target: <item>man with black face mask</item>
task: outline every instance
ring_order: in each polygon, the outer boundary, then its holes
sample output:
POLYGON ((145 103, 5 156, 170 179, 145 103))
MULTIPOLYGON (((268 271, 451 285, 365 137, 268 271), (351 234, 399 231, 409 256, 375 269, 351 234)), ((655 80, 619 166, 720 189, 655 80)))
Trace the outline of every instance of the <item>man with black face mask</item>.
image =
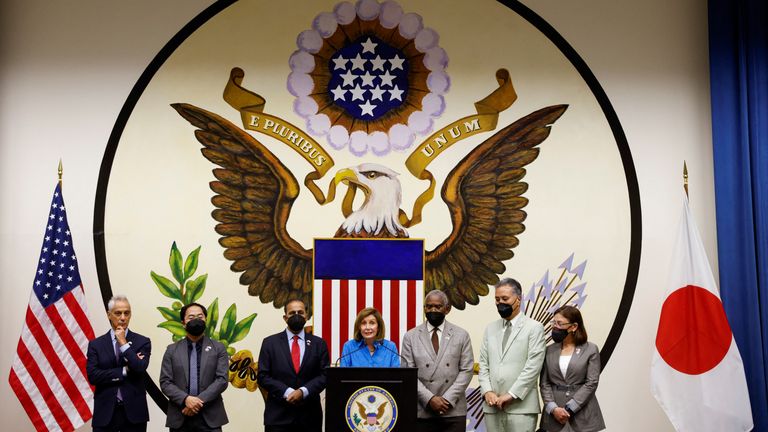
POLYGON ((262 344, 258 360, 258 385, 268 393, 265 403, 264 420, 265 432, 321 432, 323 416, 319 394, 325 389, 326 383, 325 368, 331 365, 328 350, 323 339, 305 332, 304 328, 307 316, 306 307, 303 300, 288 300, 285 306, 283 318, 287 325, 285 330, 265 338, 262 344))
POLYGON ((438 290, 433 290, 428 293, 424 301, 424 309, 427 321, 407 332, 402 340, 402 356, 405 360, 404 367, 418 367, 418 398, 417 423, 419 431, 432 432, 462 432, 466 430, 466 416, 467 412, 466 389, 469 384, 473 374, 474 357, 469 334, 463 329, 445 320, 445 316, 450 312, 451 307, 445 292, 438 290))
POLYGON ((485 331, 480 351, 479 366, 479 382, 484 399, 483 408, 487 432, 502 432, 506 431, 531 432, 535 430, 537 417, 540 412, 538 388, 537 383, 544 359, 545 343, 543 326, 538 322, 525 316, 520 310, 522 292, 520 284, 514 279, 504 278, 495 287, 496 308, 501 318, 489 324, 485 331))
POLYGON ((229 423, 221 394, 228 387, 228 369, 229 357, 223 344, 210 338, 205 334, 207 311, 205 307, 197 303, 191 303, 181 308, 180 315, 186 330, 186 337, 168 346, 161 364, 160 386, 163 393, 169 398, 166 425, 173 432, 220 432, 222 425, 229 423))

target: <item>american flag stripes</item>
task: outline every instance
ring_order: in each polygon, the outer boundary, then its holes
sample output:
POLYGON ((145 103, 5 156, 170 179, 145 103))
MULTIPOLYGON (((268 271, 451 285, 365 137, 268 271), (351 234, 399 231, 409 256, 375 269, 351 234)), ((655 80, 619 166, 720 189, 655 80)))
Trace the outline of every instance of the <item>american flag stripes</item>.
POLYGON ((66 215, 61 186, 57 185, 54 193, 25 319, 10 373, 9 380, 11 387, 24 408, 37 431, 73 431, 92 417, 93 392, 87 380, 85 371, 87 343, 95 335, 88 319, 85 299, 66 215))
POLYGON ((354 323, 357 313, 365 307, 375 307, 381 313, 387 329, 386 338, 393 341, 398 347, 406 331, 421 323, 423 319, 423 240, 315 239, 314 281, 313 294, 314 333, 326 341, 332 361, 340 356, 342 345, 354 335, 354 323))

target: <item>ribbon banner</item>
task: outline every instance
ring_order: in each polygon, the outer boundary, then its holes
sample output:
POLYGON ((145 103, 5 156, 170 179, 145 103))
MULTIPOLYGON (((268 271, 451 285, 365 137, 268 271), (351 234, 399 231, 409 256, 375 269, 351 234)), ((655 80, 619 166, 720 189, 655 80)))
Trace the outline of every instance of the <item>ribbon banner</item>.
MULTIPOLYGON (((405 164, 408 170, 416 177, 430 182, 428 188, 419 196, 414 204, 411 218, 401 209, 399 216, 400 223, 407 228, 421 223, 423 207, 434 198, 435 180, 433 175, 427 168, 444 150, 460 141, 480 133, 494 130, 497 125, 499 114, 511 106, 517 98, 509 73, 506 69, 500 69, 495 73, 499 86, 490 95, 475 103, 476 114, 459 119, 437 131, 421 143, 408 157, 405 164)), ((334 200, 337 185, 340 181, 338 176, 328 185, 328 191, 325 195, 315 182, 323 177, 334 165, 334 161, 328 153, 319 143, 300 128, 278 117, 263 112, 267 100, 241 86, 244 75, 243 69, 233 68, 223 94, 224 101, 240 112, 244 129, 265 134, 278 140, 292 148, 315 169, 305 177, 304 182, 319 204, 324 205, 334 200)), ((352 205, 357 187, 350 183, 342 204, 342 211, 345 217, 352 213, 352 205)))
POLYGON ((477 114, 468 116, 455 121, 434 133, 420 144, 411 154, 406 161, 406 167, 414 176, 422 180, 429 180, 430 186, 416 199, 410 220, 401 209, 399 216, 400 223, 407 228, 420 223, 422 209, 434 196, 435 182, 433 174, 426 169, 430 163, 438 157, 444 150, 460 141, 482 132, 488 132, 494 130, 497 125, 499 113, 510 107, 517 98, 509 73, 506 69, 499 69, 496 73, 496 79, 500 86, 486 97, 475 103, 477 114))
POLYGON ((264 112, 266 101, 263 97, 246 89, 241 86, 244 75, 243 69, 233 68, 223 94, 223 99, 231 106, 240 112, 243 125, 245 129, 265 134, 278 140, 292 148, 308 162, 315 170, 305 177, 304 182, 319 204, 323 205, 335 200, 336 181, 330 183, 328 191, 325 195, 315 182, 323 177, 334 165, 334 161, 325 149, 314 139, 301 129, 282 119, 264 112))

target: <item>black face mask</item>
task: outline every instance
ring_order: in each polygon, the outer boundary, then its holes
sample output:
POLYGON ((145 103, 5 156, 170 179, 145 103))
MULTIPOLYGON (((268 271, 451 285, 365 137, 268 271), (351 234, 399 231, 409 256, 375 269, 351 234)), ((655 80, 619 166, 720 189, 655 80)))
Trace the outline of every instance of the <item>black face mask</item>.
POLYGON ((202 335, 206 328, 206 322, 201 319, 193 319, 186 324, 186 330, 190 335, 194 336, 198 336, 202 335))
POLYGON ((288 327, 292 332, 296 333, 300 332, 303 328, 306 322, 306 320, 303 316, 298 314, 294 314, 288 318, 287 323, 288 327))
POLYGON ((506 318, 510 317, 513 313, 515 309, 513 306, 504 303, 500 303, 495 306, 497 306, 497 310, 499 314, 502 318, 506 318))
POLYGON ((553 328, 551 334, 553 342, 560 343, 568 336, 568 331, 565 329, 553 328))
POLYGON ((445 318, 445 314, 441 312, 437 312, 431 311, 433 312, 426 312, 426 317, 428 322, 434 327, 438 327, 444 322, 445 318))

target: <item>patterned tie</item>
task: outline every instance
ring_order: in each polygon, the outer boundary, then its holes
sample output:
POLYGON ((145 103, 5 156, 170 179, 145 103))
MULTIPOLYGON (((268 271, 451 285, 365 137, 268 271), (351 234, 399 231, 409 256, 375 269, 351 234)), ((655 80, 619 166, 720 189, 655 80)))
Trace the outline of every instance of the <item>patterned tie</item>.
POLYGON ((512 326, 510 321, 505 320, 504 324, 505 328, 503 336, 502 344, 502 348, 506 347, 507 342, 511 333, 511 330, 512 326))
POLYGON ((294 369, 297 374, 300 368, 300 347, 298 342, 299 336, 294 334, 291 350, 291 355, 294 369))
MULTIPOLYGON (((120 367, 120 351, 118 343, 116 339, 112 342, 114 342, 114 346, 115 356, 117 363, 118 367, 120 367)), ((117 400, 122 403, 122 396, 120 388, 118 388, 117 393, 117 400)))
POLYGON ((439 347, 439 338, 437 334, 438 330, 436 326, 433 330, 431 340, 433 348, 436 354, 438 353, 439 347))
POLYGON ((192 350, 189 363, 189 369, 190 383, 189 387, 190 389, 189 394, 193 396, 198 396, 198 369, 197 348, 197 344, 193 342, 192 346, 192 350))

